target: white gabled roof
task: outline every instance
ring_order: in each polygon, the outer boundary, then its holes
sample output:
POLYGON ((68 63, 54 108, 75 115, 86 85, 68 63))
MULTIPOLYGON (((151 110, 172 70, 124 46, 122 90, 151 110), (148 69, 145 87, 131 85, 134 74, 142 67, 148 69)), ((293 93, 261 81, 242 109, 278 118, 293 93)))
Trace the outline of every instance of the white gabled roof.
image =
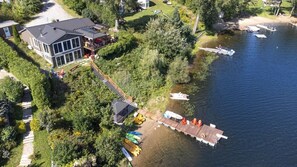
POLYGON ((18 25, 18 23, 12 20, 6 20, 8 21, 0 22, 0 28, 9 27, 9 26, 18 25))

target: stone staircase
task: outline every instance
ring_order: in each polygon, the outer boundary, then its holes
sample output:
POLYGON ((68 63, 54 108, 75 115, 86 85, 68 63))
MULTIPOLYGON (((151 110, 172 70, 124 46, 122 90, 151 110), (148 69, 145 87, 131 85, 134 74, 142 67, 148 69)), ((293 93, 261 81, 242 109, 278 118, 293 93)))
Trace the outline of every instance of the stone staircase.
POLYGON ((32 130, 31 132, 30 126, 30 122, 33 118, 32 115, 31 102, 30 91, 27 89, 25 89, 25 94, 23 98, 22 106, 23 108, 23 120, 26 125, 26 132, 23 136, 23 151, 20 163, 18 167, 26 167, 30 165, 32 161, 30 156, 34 154, 34 149, 33 145, 34 141, 34 134, 32 130))

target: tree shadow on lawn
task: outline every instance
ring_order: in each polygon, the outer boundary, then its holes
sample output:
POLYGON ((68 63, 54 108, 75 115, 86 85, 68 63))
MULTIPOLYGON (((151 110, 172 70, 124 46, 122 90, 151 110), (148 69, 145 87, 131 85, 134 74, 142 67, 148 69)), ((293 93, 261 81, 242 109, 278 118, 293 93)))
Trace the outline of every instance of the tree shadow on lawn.
POLYGON ((124 26, 125 29, 130 28, 134 28, 134 30, 138 32, 142 32, 146 31, 146 27, 148 22, 152 19, 156 17, 155 15, 146 15, 134 20, 132 20, 126 23, 124 26))
POLYGON ((19 55, 26 60, 30 62, 40 68, 40 64, 36 62, 33 58, 29 57, 21 48, 11 41, 9 40, 5 40, 18 54, 19 55))

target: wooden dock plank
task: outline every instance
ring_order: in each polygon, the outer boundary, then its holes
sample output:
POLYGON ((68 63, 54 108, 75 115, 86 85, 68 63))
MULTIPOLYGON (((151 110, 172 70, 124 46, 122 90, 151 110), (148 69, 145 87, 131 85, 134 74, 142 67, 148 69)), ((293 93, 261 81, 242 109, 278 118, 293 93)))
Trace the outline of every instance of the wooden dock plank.
POLYGON ((212 146, 215 146, 220 139, 220 137, 217 137, 217 134, 223 134, 223 131, 207 125, 203 125, 200 127, 191 124, 184 125, 180 122, 162 117, 163 118, 160 118, 158 122, 163 124, 165 126, 169 127, 174 130, 177 130, 178 132, 182 132, 186 135, 190 135, 190 136, 195 138, 199 141, 201 141, 212 146))
POLYGON ((200 130, 202 128, 194 125, 189 125, 189 128, 186 130, 188 134, 192 137, 196 137, 197 134, 200 130))

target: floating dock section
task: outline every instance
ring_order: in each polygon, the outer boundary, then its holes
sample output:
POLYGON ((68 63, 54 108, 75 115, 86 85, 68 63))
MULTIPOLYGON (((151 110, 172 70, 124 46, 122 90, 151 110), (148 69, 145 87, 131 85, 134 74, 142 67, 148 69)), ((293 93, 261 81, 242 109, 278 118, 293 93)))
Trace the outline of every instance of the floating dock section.
POLYGON ((263 39, 267 38, 267 36, 263 34, 256 34, 255 36, 258 38, 263 39))
POLYGON ((192 123, 191 123, 184 125, 180 122, 174 121, 174 120, 162 117, 160 117, 157 122, 163 125, 179 132, 181 132, 194 138, 198 141, 202 142, 211 146, 215 146, 221 138, 228 139, 228 137, 223 135, 223 131, 218 129, 216 129, 215 125, 211 124, 209 125, 211 126, 205 125, 203 125, 199 127, 196 125, 192 125, 192 123))
POLYGON ((214 53, 223 55, 227 55, 232 56, 235 52, 235 51, 231 49, 231 50, 224 49, 220 48, 199 48, 200 50, 204 50, 205 51, 214 53))

